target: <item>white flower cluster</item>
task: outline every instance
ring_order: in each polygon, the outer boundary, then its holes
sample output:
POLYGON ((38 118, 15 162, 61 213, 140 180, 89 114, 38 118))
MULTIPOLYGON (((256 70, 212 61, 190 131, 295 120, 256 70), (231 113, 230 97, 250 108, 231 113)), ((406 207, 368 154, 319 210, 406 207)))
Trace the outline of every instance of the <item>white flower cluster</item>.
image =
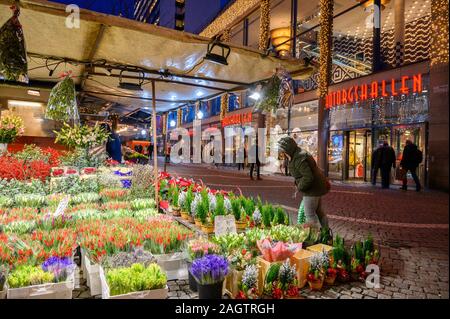
POLYGON ((229 200, 230 199, 225 197, 224 200, 224 205, 226 212, 226 213, 230 213, 232 210, 232 208, 231 201, 229 200))
POLYGON ((253 213, 253 220, 255 224, 256 225, 260 225, 262 220, 262 216, 261 213, 258 208, 255 208, 255 211, 253 213))
POLYGON ((209 206, 209 210, 210 212, 214 212, 216 210, 217 204, 216 198, 214 194, 208 193, 209 206))
POLYGON ((329 262, 329 258, 328 254, 324 251, 321 253, 320 253, 313 255, 310 259, 310 268, 313 270, 321 270, 328 266, 329 262))
POLYGON ((182 191, 179 195, 178 200, 178 207, 182 208, 184 205, 186 198, 186 192, 182 191))
POLYGON ((242 278, 242 285, 246 287, 247 289, 256 288, 258 284, 258 269, 256 265, 250 264, 252 265, 247 265, 245 269, 244 270, 242 278))
POLYGON ((201 200, 201 195, 197 193, 191 203, 191 215, 195 217, 196 215, 197 210, 197 206, 198 206, 202 199, 201 200))

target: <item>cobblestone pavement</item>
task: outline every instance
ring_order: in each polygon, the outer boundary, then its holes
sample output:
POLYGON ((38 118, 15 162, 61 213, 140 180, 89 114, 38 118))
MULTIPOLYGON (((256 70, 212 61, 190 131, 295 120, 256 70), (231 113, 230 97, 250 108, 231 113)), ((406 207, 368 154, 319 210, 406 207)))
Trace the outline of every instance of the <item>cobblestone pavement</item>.
MULTIPOLYGON (((338 298, 342 299, 401 298, 448 298, 449 287, 448 282, 448 216, 449 194, 435 191, 425 191, 418 193, 412 190, 407 192, 401 191, 396 187, 389 190, 383 190, 362 184, 333 183, 332 191, 323 198, 323 206, 329 217, 332 230, 342 236, 347 243, 364 238, 370 232, 381 247, 381 278, 380 289, 367 289, 364 283, 356 282, 337 285, 319 292, 312 292, 306 287, 300 292, 304 298, 338 298)), ((168 172, 182 176, 195 178, 214 188, 237 191, 241 190, 244 195, 259 196, 269 202, 282 205, 291 213, 291 218, 295 221, 295 216, 301 197, 298 193, 295 198, 292 178, 281 176, 263 176, 263 181, 251 181, 247 175, 234 169, 201 165, 167 165, 168 172)), ((176 299, 197 298, 197 294, 190 291, 185 280, 169 281, 169 298, 176 299)), ((74 298, 86 298, 90 296, 82 279, 79 286, 74 292, 74 298)))

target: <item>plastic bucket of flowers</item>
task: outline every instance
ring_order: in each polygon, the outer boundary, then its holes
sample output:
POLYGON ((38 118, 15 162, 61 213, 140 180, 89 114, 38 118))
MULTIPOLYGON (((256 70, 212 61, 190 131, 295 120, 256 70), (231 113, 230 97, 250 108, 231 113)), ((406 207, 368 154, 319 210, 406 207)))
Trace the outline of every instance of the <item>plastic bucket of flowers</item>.
POLYGON ((205 256, 205 255, 217 253, 219 251, 219 247, 215 244, 210 242, 207 238, 199 238, 198 239, 194 239, 188 242, 186 248, 187 257, 188 275, 189 286, 192 291, 197 292, 198 288, 197 286, 197 282, 191 272, 192 263, 194 260, 205 256))
POLYGON ((74 271, 76 267, 73 261, 68 257, 61 258, 57 257, 50 257, 40 266, 31 266, 29 265, 16 268, 10 275, 8 279, 8 284, 7 299, 71 299, 74 286, 74 271))
POLYGON ((199 299, 222 299, 223 291, 223 283, 229 269, 227 260, 222 256, 211 254, 195 260, 192 264, 191 271, 198 284, 198 289, 199 299))
POLYGON ((174 253, 154 255, 157 261, 157 263, 166 273, 169 281, 170 280, 187 278, 187 272, 186 257, 183 252, 176 252, 174 253))

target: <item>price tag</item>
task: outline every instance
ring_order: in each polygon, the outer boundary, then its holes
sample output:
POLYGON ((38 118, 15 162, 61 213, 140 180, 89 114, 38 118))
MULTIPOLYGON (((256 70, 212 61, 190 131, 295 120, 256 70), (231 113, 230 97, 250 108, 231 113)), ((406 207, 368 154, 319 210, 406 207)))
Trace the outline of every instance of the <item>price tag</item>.
POLYGON ((215 236, 217 237, 225 235, 231 233, 236 234, 237 232, 236 228, 235 219, 233 215, 229 215, 225 216, 216 216, 215 219, 215 236))
POLYGON ((60 202, 54 214, 53 213, 54 217, 56 217, 63 214, 67 207, 69 203, 69 196, 65 196, 60 202))

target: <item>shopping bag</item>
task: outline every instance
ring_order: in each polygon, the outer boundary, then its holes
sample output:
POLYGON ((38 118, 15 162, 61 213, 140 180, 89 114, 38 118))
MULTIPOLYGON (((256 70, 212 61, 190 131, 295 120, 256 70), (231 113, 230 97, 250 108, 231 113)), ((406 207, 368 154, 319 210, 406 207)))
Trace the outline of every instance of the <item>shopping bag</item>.
POLYGON ((398 167, 397 167, 395 171, 395 179, 401 181, 405 178, 406 174, 406 170, 402 169, 404 168, 398 167))

